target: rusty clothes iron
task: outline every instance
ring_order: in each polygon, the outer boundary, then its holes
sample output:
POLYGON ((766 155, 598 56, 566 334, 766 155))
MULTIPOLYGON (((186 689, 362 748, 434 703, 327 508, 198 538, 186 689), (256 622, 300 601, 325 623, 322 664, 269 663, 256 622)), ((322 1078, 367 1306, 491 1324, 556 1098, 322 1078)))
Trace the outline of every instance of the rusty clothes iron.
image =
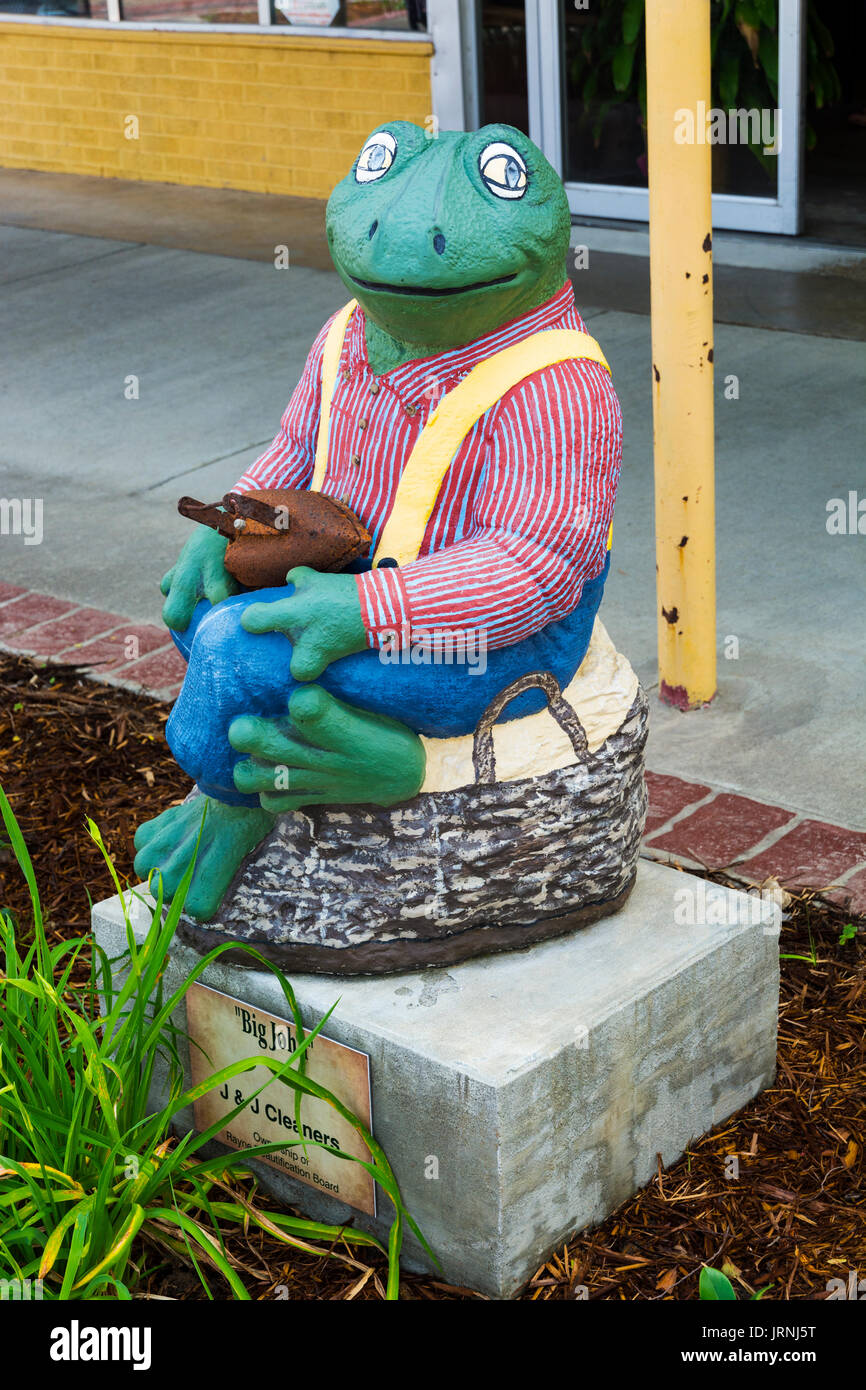
POLYGON ((304 489, 257 489, 242 493, 229 492, 220 503, 208 504, 186 496, 178 500, 178 512, 187 518, 212 528, 228 539, 224 567, 245 587, 255 589, 285 584, 287 572, 297 566, 308 566, 327 573, 341 570, 367 553, 372 538, 355 513, 345 504, 325 494, 304 489))

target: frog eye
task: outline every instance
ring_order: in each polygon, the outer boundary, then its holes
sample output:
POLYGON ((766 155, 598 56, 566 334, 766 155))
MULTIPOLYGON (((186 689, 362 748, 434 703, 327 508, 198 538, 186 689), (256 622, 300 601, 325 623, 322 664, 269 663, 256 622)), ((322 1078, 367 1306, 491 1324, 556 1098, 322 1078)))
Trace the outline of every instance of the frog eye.
POLYGON ((393 163, 397 148, 395 138, 387 131, 380 131, 371 136, 362 149, 355 170, 356 182, 365 183, 381 178, 389 169, 393 163))
POLYGON ((520 154, 512 147, 506 143, 496 142, 485 147, 479 158, 479 170, 485 186, 498 197, 505 199, 519 199, 525 194, 528 185, 526 164, 520 154))

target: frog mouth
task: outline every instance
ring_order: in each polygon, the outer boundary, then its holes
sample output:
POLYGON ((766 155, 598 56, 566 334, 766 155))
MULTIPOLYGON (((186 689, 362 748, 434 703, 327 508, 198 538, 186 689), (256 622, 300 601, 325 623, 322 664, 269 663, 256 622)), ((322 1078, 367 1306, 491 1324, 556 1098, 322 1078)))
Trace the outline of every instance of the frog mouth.
POLYGON ((517 278, 517 272, 494 279, 465 285, 436 288, 425 286, 400 285, 382 282, 371 282, 350 274, 351 279, 362 288, 368 290, 419 297, 441 297, 455 295, 510 283, 517 278))

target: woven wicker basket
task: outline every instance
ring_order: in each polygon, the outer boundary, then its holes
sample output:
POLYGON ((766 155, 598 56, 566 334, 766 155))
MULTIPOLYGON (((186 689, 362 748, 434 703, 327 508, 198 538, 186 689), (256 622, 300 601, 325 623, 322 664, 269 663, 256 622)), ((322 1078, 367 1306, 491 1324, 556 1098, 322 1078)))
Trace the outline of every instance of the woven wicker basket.
MULTIPOLYGON (((182 918, 179 935, 202 952, 226 935, 255 945, 263 954, 291 971, 337 974, 375 974, 446 965, 483 954, 523 948, 573 930, 619 909, 633 886, 646 809, 643 756, 647 727, 647 703, 641 688, 620 728, 592 753, 577 715, 548 672, 517 680, 490 704, 474 732, 475 786, 422 794, 396 807, 315 808, 281 817, 270 835, 243 863, 216 918, 205 927, 182 918), (497 783, 491 729, 508 702, 533 685, 544 690, 550 712, 572 741, 577 761, 545 775, 497 783)), ((228 952, 224 958, 249 966, 249 957, 228 952)))

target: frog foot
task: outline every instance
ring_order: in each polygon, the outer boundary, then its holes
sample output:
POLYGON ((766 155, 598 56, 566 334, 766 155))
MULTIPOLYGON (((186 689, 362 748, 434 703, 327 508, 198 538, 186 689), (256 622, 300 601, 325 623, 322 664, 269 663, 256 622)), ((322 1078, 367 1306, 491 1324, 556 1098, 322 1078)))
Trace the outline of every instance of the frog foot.
POLYGON ((135 833, 135 872, 144 880, 154 871, 161 874, 166 901, 175 894, 192 859, 201 833, 193 876, 184 905, 184 912, 199 921, 206 921, 214 916, 231 881, 244 859, 274 826, 274 815, 258 807, 230 805, 205 796, 199 796, 180 805, 170 807, 155 818, 141 825, 135 833))

